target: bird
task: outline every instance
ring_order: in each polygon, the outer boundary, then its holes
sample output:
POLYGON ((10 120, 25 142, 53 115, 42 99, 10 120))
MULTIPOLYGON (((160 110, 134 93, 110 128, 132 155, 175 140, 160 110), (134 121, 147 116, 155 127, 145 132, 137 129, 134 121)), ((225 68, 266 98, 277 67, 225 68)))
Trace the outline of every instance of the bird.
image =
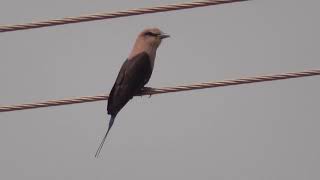
POLYGON ((145 28, 142 32, 138 34, 132 50, 128 57, 124 62, 121 67, 115 82, 113 86, 109 95, 107 107, 107 111, 109 115, 111 115, 108 128, 105 135, 102 140, 96 152, 95 157, 98 158, 107 137, 117 115, 120 111, 134 95, 142 91, 145 86, 148 82, 151 76, 153 69, 157 50, 161 43, 163 39, 170 37, 171 36, 163 32, 158 28, 145 28))

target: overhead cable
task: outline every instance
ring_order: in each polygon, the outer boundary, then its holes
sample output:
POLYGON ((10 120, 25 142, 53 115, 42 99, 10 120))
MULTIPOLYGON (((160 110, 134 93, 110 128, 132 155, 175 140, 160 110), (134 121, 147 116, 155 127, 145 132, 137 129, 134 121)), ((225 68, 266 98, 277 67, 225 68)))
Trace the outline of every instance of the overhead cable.
MULTIPOLYGON (((214 82, 207 82, 196 84, 176 86, 176 87, 152 88, 148 88, 143 92, 135 96, 150 95, 168 93, 176 92, 193 90, 200 89, 212 88, 226 86, 254 83, 258 82, 271 81, 286 79, 296 78, 310 76, 320 75, 320 69, 316 69, 314 70, 310 70, 298 72, 293 72, 280 74, 259 76, 236 79, 225 80, 214 82)), ((107 100, 109 95, 100 95, 98 96, 86 96, 82 97, 65 99, 57 100, 51 100, 43 102, 23 104, 6 106, 0 106, 0 112, 4 112, 21 110, 38 108, 45 107, 65 105, 72 104, 90 102, 96 101, 107 100)))
POLYGON ((65 24, 78 23, 82 22, 99 20, 116 18, 130 16, 145 14, 178 10, 187 9, 206 6, 222 4, 237 2, 244 1, 249 1, 247 0, 204 0, 200 1, 196 1, 187 3, 174 4, 159 6, 148 8, 142 8, 125 10, 123 11, 99 13, 74 17, 67 17, 59 19, 55 19, 37 22, 32 22, 23 24, 7 25, 0 25, 0 32, 16 31, 21 30, 31 29, 45 27, 61 25, 65 24))

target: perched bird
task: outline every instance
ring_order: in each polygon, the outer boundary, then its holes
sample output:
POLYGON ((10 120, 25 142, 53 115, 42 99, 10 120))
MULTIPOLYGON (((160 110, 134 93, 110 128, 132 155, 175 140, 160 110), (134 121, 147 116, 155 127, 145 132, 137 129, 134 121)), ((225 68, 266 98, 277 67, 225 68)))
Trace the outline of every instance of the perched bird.
POLYGON ((115 118, 118 113, 135 94, 141 91, 149 80, 151 76, 153 70, 156 53, 157 49, 161 43, 163 39, 170 37, 157 28, 150 28, 142 31, 138 36, 135 43, 133 48, 129 56, 123 64, 118 74, 117 78, 111 91, 109 95, 107 110, 111 116, 108 128, 106 133, 94 157, 98 157, 105 141, 110 130, 114 122, 115 118))

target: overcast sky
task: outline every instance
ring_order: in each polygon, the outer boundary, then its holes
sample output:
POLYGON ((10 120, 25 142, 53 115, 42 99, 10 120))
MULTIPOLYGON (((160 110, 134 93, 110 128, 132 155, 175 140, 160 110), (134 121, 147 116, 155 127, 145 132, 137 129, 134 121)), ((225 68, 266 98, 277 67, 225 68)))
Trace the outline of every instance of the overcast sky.
MULTIPOLYGON (((0 113, 0 179, 49 180, 63 179, 80 180, 164 179, 233 179, 237 180, 276 179, 288 180, 319 179, 320 159, 320 120, 320 76, 304 78, 167 94, 133 98, 119 114, 99 159, 93 157, 106 130, 109 119, 106 110, 107 101, 4 113, 0 113)), ((147 86, 160 87, 269 74, 316 69, 320 67, 320 20, 319 1, 277 0, 252 1, 170 12, 128 17, 0 34, 0 84, 0 105, 5 105, 81 96, 107 94, 112 87, 120 67, 130 52, 137 34, 146 27, 158 27, 172 37, 163 42, 158 50, 154 72, 147 86)), ((106 12, 186 1, 152 0, 131 1, 127 0, 82 0, 72 1, 54 0, 0 0, 0 24, 12 24, 102 12, 106 12)))

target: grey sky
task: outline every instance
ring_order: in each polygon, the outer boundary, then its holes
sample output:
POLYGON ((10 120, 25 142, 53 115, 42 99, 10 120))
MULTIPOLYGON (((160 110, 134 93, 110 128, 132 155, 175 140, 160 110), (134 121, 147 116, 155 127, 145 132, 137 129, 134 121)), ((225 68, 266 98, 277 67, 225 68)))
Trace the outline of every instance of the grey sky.
MULTIPOLYGON (((101 154, 103 158, 95 159, 94 154, 106 129, 109 118, 106 112, 106 102, 100 102, 6 113, 0 113, 0 179, 50 179, 84 180, 89 179, 201 179, 235 179, 239 180, 274 179, 319 179, 320 159, 319 126, 320 76, 297 79, 220 88, 135 98, 120 112, 101 154)), ((311 0, 307 1, 289 0, 280 1, 269 0, 265 1, 253 1, 171 12, 84 23, 0 34, 0 80, 1 84, 0 105, 39 101, 51 99, 108 93, 112 86, 121 65, 129 53, 138 33, 146 27, 158 27, 173 37, 163 42, 158 52, 154 71, 148 86, 159 87, 225 79, 319 68, 320 26, 319 1, 311 0)), ((114 0, 104 1, 93 0, 85 1, 1 0, 0 13, 0 24, 11 24, 92 13, 150 6, 184 1, 118 1, 114 0)))

